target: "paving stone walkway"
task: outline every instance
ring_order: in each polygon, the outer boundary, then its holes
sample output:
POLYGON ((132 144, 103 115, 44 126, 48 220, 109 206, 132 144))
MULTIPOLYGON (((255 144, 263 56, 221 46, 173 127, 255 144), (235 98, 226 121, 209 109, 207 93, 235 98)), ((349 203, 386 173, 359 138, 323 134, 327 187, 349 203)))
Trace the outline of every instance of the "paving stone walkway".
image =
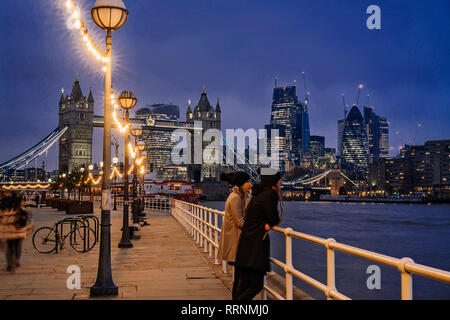
MULTIPOLYGON (((141 238, 133 241, 134 248, 120 249, 117 245, 121 239, 122 211, 111 211, 111 260, 113 281, 119 288, 119 296, 108 299, 193 300, 231 300, 230 291, 223 277, 218 277, 211 263, 195 242, 186 233, 180 224, 171 215, 150 215, 149 226, 142 227, 140 232, 141 238)), ((14 274, 6 272, 6 259, 3 251, 0 257, 0 299, 89 299, 89 288, 95 283, 99 252, 99 244, 88 253, 80 253, 73 250, 68 242, 63 250, 57 253, 43 254, 37 252, 32 245, 32 235, 24 240, 21 265, 14 274), (68 289, 66 283, 70 274, 65 272, 70 265, 78 265, 81 271, 81 289, 68 289)), ((69 216, 50 208, 32 208, 34 230, 42 226, 48 226, 69 216)), ((100 213, 97 208, 94 213, 99 217, 100 213)))

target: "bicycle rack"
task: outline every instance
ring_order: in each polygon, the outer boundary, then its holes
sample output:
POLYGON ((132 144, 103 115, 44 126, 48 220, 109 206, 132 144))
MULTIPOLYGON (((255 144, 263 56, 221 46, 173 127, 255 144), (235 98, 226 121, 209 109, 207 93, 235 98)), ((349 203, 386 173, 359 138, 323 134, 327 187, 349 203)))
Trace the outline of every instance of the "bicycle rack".
MULTIPOLYGON (((92 215, 79 215, 81 216, 66 218, 57 222, 55 227, 57 235, 57 237, 61 237, 64 233, 64 225, 70 224, 71 228, 70 230, 71 234, 71 241, 76 240, 76 233, 72 232, 74 227, 79 223, 82 223, 84 236, 83 237, 83 251, 86 252, 90 242, 90 234, 89 230, 92 222, 93 226, 94 236, 94 242, 95 240, 94 246, 99 240, 99 220, 96 216, 92 215), (87 229, 87 234, 85 233, 87 229), (87 244, 85 243, 87 239, 87 244)), ((56 247, 55 253, 59 252, 58 251, 58 244, 56 247)), ((60 245, 62 249, 62 241, 59 245, 60 245)))
POLYGON ((93 224, 94 226, 95 239, 97 243, 99 240, 99 218, 93 215, 81 215, 76 217, 74 218, 77 218, 82 219, 86 221, 88 225, 88 227, 90 227, 90 223, 89 219, 94 220, 93 224))

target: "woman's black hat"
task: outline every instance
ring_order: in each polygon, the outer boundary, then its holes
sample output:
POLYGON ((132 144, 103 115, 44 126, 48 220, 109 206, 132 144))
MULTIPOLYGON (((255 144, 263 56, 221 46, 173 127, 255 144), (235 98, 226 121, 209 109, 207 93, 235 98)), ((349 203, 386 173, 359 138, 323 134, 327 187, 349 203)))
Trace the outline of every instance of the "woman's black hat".
POLYGON ((281 173, 278 171, 274 169, 270 168, 258 168, 258 174, 260 175, 261 185, 264 186, 275 186, 281 178, 281 173))
POLYGON ((246 172, 242 171, 237 171, 231 173, 225 174, 227 173, 221 173, 220 177, 221 181, 228 182, 230 185, 235 186, 235 185, 239 187, 246 183, 246 182, 250 180, 250 177, 246 172))

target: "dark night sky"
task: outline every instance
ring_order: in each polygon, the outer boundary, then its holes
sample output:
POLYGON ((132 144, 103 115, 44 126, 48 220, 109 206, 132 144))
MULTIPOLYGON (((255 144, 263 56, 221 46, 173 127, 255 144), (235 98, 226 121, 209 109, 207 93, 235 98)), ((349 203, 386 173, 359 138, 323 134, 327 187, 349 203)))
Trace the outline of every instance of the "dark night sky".
MULTIPOLYGON (((113 35, 114 66, 113 73, 113 86, 119 90, 132 90, 138 97, 138 107, 159 102, 170 102, 180 105, 183 121, 188 98, 196 105, 204 84, 211 104, 220 96, 224 128, 260 128, 269 121, 273 80, 277 74, 279 85, 291 85, 297 78, 297 94, 303 98, 302 70, 306 72, 308 88, 311 93, 310 123, 312 135, 325 135, 327 147, 336 147, 337 119, 344 115, 341 93, 345 93, 348 104, 356 102, 358 83, 365 84, 360 100, 365 103, 369 94, 378 114, 388 117, 390 124, 390 143, 395 149, 414 138, 418 122, 423 125, 416 138, 416 145, 430 139, 450 139, 450 43, 448 39, 450 28, 450 2, 446 0, 421 1, 393 0, 386 1, 344 0, 124 0, 130 13, 128 23, 113 35), (372 4, 380 5, 382 30, 366 29, 366 8, 372 4)), ((64 0, 5 0, 0 13, 0 89, 0 162, 5 161, 30 147, 58 126, 57 107, 62 86, 69 94, 77 71, 85 96, 93 86, 96 114, 102 114, 104 84, 100 67, 85 49, 78 34, 65 26, 64 0)), ((103 49, 104 33, 91 22, 89 11, 95 0, 75 0, 82 8, 82 15, 90 32, 103 49)), ((94 161, 101 161, 101 130, 95 129, 94 161)), ((47 158, 47 169, 56 169, 57 146, 53 146, 47 158)))

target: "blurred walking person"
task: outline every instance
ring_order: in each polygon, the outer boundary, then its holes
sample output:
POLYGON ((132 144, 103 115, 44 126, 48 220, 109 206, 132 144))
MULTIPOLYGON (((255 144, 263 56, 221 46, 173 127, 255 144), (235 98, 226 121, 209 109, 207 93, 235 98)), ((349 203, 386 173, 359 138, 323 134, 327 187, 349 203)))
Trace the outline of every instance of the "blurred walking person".
POLYGON ((38 208, 39 208, 40 198, 40 196, 38 192, 35 198, 36 206, 38 208))
MULTIPOLYGON (((219 176, 222 181, 227 182, 232 186, 232 190, 226 201, 225 208, 225 213, 223 219, 219 243, 218 254, 218 259, 226 262, 229 264, 234 266, 237 246, 238 242, 244 222, 245 212, 247 207, 249 194, 251 190, 252 185, 250 181, 250 176, 246 173, 242 171, 237 171, 227 174, 223 173, 219 176)), ((234 300, 238 279, 234 269, 232 296, 234 300)))
POLYGON ((6 271, 14 273, 16 268, 20 266, 20 260, 21 256, 23 239, 31 233, 32 229, 30 215, 28 211, 24 207, 24 203, 20 196, 16 193, 7 191, 0 194, 0 240, 5 241, 7 266, 6 271))
POLYGON ((245 219, 237 249, 236 258, 236 272, 239 280, 235 295, 236 300, 251 300, 263 289, 265 273, 271 270, 270 265, 270 239, 267 232, 274 226, 280 223, 277 206, 281 196, 281 173, 272 169, 266 168, 264 174, 260 174, 261 182, 252 189, 252 198, 248 206, 245 219))

